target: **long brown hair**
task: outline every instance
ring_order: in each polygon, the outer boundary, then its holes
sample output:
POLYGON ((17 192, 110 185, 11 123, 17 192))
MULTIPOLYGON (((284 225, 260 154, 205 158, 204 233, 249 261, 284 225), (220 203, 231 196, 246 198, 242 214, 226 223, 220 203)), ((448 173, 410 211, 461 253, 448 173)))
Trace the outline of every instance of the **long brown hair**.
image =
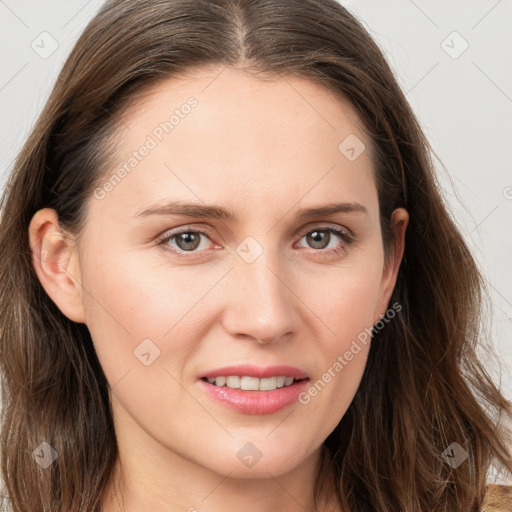
POLYGON ((371 142, 384 246, 389 253, 394 235, 390 222, 392 210, 403 205, 410 213, 404 256, 391 302, 401 304, 401 311, 384 329, 374 332, 366 369, 353 403, 324 444, 327 473, 318 475, 317 493, 326 474, 333 479, 337 504, 346 511, 476 511, 483 500, 488 470, 493 462, 512 472, 511 434, 502 422, 512 416, 512 407, 492 381, 476 352, 486 340, 480 329, 486 294, 483 279, 438 190, 431 148, 380 50, 360 23, 334 0, 114 0, 107 2, 82 33, 63 68, 41 115, 17 158, 2 198, 0 232, 0 368, 2 375, 1 471, 13 511, 100 511, 101 495, 112 474, 118 452, 107 384, 86 325, 75 323, 64 316, 44 291, 34 270, 28 238, 29 221, 37 210, 47 207, 57 210, 61 227, 78 236, 83 226, 87 201, 107 168, 113 138, 124 107, 137 100, 140 93, 159 80, 207 66, 232 66, 272 78, 299 76, 322 85, 353 105, 371 142), (31 454, 44 441, 54 448, 59 457, 46 470, 35 464, 31 454), (455 469, 442 454, 456 442, 469 458, 455 469))

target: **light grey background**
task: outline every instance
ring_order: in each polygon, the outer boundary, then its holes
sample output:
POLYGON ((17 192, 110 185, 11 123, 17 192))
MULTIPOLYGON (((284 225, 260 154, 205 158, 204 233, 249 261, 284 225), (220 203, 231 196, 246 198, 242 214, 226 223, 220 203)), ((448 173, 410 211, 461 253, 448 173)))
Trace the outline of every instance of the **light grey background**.
MULTIPOLYGON (((461 0, 446 2, 419 0, 353 0, 341 2, 360 18, 386 54, 432 145, 446 168, 439 166, 441 183, 453 212, 487 279, 492 299, 492 325, 495 350, 504 365, 501 377, 503 391, 512 400, 512 228, 512 136, 512 48, 510 35, 512 24, 512 4, 510 0, 487 1, 461 0)), ((102 4, 101 0, 0 0, 0 117, 0 184, 2 188, 15 156, 42 107, 67 54, 86 24, 102 4)), ((489 363, 489 369, 498 381, 497 367, 489 363)), ((483 351, 482 356, 485 360, 490 353, 483 351)))

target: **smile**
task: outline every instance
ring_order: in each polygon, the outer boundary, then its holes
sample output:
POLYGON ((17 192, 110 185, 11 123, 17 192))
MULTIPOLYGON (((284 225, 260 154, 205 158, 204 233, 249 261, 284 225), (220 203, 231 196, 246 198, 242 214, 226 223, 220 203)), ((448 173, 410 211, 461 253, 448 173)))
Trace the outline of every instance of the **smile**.
POLYGON ((233 389, 239 389, 247 391, 271 391, 276 389, 290 386, 298 380, 291 377, 277 376, 261 378, 250 376, 217 376, 219 377, 209 378, 206 379, 209 383, 219 387, 225 387, 233 389))

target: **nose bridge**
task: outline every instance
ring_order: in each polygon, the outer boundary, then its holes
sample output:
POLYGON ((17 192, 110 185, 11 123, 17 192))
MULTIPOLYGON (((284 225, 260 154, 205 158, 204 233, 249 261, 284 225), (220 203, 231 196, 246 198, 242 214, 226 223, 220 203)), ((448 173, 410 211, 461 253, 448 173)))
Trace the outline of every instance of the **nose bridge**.
POLYGON ((300 318, 297 311, 293 293, 283 271, 283 259, 279 257, 276 248, 266 247, 252 237, 248 237, 237 248, 237 256, 235 260, 235 267, 231 277, 229 297, 225 318, 225 328, 233 335, 243 334, 256 339, 262 343, 276 341, 289 332, 293 332, 299 329, 300 318))

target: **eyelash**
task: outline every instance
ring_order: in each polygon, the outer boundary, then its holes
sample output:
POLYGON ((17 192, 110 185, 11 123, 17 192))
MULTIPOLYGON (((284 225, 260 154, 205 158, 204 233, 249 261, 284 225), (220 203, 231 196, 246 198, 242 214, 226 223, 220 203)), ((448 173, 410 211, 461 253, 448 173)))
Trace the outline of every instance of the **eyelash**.
MULTIPOLYGON (((345 254, 347 246, 352 245, 355 241, 355 237, 347 231, 329 226, 320 226, 300 233, 300 239, 307 235, 316 231, 328 232, 337 236, 343 241, 343 247, 338 246, 329 250, 309 248, 314 251, 318 251, 328 257, 330 256, 341 255, 345 254)), ((161 247, 164 251, 169 252, 175 255, 179 258, 193 258, 192 254, 203 252, 205 251, 182 251, 174 249, 170 249, 167 243, 179 235, 187 233, 200 234, 209 238, 209 234, 205 231, 199 230, 184 229, 177 232, 169 233, 165 233, 157 239, 157 245, 161 247)))

